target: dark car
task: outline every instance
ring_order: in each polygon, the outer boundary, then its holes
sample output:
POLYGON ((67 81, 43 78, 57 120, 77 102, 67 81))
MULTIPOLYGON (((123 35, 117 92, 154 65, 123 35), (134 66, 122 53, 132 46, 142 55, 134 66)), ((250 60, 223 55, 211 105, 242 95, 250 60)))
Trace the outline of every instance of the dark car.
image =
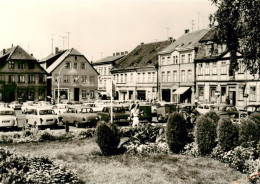
POLYGON ((151 122, 152 120, 152 107, 149 105, 140 105, 139 107, 140 111, 139 120, 141 122, 151 122))
MULTIPOLYGON (((124 107, 118 106, 113 106, 113 121, 117 123, 122 122, 129 122, 130 118, 130 112, 126 111, 124 107)), ((111 117, 111 108, 110 106, 106 106, 105 108, 104 106, 102 111, 97 113, 99 120, 106 121, 106 122, 110 121, 111 117)))
POLYGON ((171 113, 177 110, 177 106, 174 104, 166 104, 163 106, 157 107, 157 118, 158 122, 167 122, 168 116, 171 113))
POLYGON ((232 116, 230 117, 238 118, 239 116, 239 112, 235 106, 231 105, 225 105, 223 106, 214 106, 214 110, 216 110, 217 114, 220 116, 232 116))
POLYGON ((256 105, 248 105, 243 108, 245 109, 240 110, 240 115, 241 117, 245 117, 250 115, 255 112, 260 113, 260 103, 259 105, 255 104, 256 105))

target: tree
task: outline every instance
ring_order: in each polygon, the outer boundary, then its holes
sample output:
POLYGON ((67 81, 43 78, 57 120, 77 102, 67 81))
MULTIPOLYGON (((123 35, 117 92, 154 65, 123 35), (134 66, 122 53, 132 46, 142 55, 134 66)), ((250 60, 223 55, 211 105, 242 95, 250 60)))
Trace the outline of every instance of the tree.
POLYGON ((210 16, 211 26, 217 25, 216 26, 217 35, 221 42, 225 44, 230 52, 231 56, 229 71, 229 75, 234 75, 234 71, 238 70, 237 52, 241 53, 243 57, 243 62, 245 63, 246 69, 253 75, 260 74, 260 35, 259 37, 260 29, 260 0, 210 0, 217 6, 218 10, 214 14, 210 16))

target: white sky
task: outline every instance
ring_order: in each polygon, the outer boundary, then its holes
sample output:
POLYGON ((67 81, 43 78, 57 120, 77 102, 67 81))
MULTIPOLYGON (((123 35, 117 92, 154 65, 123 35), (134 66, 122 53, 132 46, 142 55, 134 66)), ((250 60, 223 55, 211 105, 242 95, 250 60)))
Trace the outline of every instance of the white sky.
MULTIPOLYGON (((1 25, 0 32, 0 49, 11 47, 12 44, 21 46, 28 51, 29 44, 29 52, 34 54, 37 59, 41 59, 51 53, 51 34, 53 34, 54 46, 63 49, 63 36, 68 37, 66 32, 70 32, 69 46, 75 48, 86 56, 90 60, 94 61, 106 56, 112 55, 114 52, 129 51, 129 52, 142 42, 147 43, 165 40, 167 39, 167 27, 168 29, 168 35, 176 39, 184 33, 184 29, 191 29, 191 21, 194 20, 194 30, 198 30, 198 16, 199 18, 199 29, 206 28, 209 23, 208 16, 216 11, 216 7, 209 0, 116 0, 27 0, 0 0, 0 21, 1 25)), ((68 49, 68 40, 65 39, 64 48, 68 49)))

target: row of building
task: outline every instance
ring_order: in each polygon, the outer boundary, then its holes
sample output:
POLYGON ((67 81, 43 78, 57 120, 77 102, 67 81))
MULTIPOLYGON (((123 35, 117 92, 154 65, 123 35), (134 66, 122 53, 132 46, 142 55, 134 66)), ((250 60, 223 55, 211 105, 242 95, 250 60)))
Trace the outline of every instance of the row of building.
POLYGON ((166 41, 144 44, 142 43, 128 54, 119 59, 119 57, 110 57, 94 62, 93 65, 100 74, 98 82, 98 88, 99 92, 110 95, 111 87, 111 76, 115 84, 116 91, 115 98, 119 100, 152 100, 156 99, 168 102, 183 103, 194 103, 195 101, 206 102, 213 102, 217 104, 222 104, 229 103, 241 107, 251 104, 260 103, 260 82, 258 74, 254 76, 245 70, 245 66, 242 61, 242 57, 240 53, 236 53, 239 64, 239 70, 235 72, 235 75, 229 76, 230 53, 226 46, 220 42, 214 29, 204 29, 199 31, 191 32, 186 31, 183 35, 176 40, 170 39, 166 41), (104 68, 111 68, 110 74, 101 75, 104 68))
POLYGON ((113 56, 109 56, 95 62, 89 62, 86 57, 74 48, 66 50, 59 50, 56 48, 54 53, 39 61, 19 46, 12 47, 8 49, 3 49, 0 53, 0 100, 5 101, 24 100, 39 100, 58 99, 58 91, 60 91, 60 99, 66 101, 87 101, 97 99, 101 97, 105 99, 113 93, 114 99, 121 100, 162 100, 167 102, 184 103, 194 103, 195 101, 208 102, 223 104, 228 101, 232 104, 241 107, 250 104, 260 103, 260 85, 259 76, 253 76, 245 70, 241 54, 237 53, 239 64, 239 70, 235 72, 235 76, 229 76, 229 70, 230 54, 225 45, 220 43, 215 33, 214 29, 205 29, 189 33, 187 29, 182 36, 176 40, 169 38, 169 40, 145 44, 143 42, 129 53, 127 51, 114 53, 113 56))

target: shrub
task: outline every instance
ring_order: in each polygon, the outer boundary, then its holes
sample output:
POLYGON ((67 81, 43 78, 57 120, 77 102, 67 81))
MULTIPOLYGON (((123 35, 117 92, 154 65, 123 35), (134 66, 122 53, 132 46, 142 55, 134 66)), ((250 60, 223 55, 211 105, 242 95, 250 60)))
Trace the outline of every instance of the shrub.
POLYGON ((220 119, 219 115, 216 115, 218 114, 214 111, 209 111, 211 112, 208 112, 204 115, 207 117, 211 118, 214 122, 216 125, 217 127, 217 124, 220 119))
POLYGON ((182 114, 175 112, 171 114, 170 114, 168 118, 166 130, 166 139, 169 146, 170 150, 176 153, 180 152, 184 147, 187 140, 188 133, 186 127, 186 122, 182 114))
POLYGON ((260 113, 253 113, 248 117, 255 122, 257 126, 258 133, 256 134, 258 134, 258 138, 257 141, 259 141, 260 139, 260 113))
POLYGON ((220 118, 217 129, 218 143, 222 150, 223 149, 224 151, 228 151, 232 149, 238 145, 239 134, 239 130, 238 126, 237 126, 230 121, 232 120, 225 118, 221 119, 220 118))
POLYGON ((117 127, 114 123, 110 124, 112 123, 99 122, 96 129, 96 137, 97 135, 96 141, 101 150, 101 151, 103 154, 103 155, 107 156, 116 154, 117 148, 119 144, 120 140, 120 133, 117 127))
POLYGON ((39 142, 40 141, 41 142, 48 141, 52 141, 56 140, 56 137, 50 133, 46 131, 44 131, 40 136, 39 142))
POLYGON ((186 155, 194 157, 198 157, 199 155, 198 146, 196 142, 193 142, 185 145, 183 154, 186 155))
POLYGON ((239 141, 242 146, 246 147, 248 146, 248 142, 253 142, 253 145, 256 145, 258 141, 257 142, 258 134, 258 129, 256 124, 253 120, 249 119, 242 119, 241 122, 239 130, 239 141))
POLYGON ((197 120, 195 130, 195 139, 198 145, 199 152, 203 155, 208 154, 209 154, 216 145, 216 139, 217 135, 216 130, 216 125, 213 120, 208 117, 202 116, 197 120))

